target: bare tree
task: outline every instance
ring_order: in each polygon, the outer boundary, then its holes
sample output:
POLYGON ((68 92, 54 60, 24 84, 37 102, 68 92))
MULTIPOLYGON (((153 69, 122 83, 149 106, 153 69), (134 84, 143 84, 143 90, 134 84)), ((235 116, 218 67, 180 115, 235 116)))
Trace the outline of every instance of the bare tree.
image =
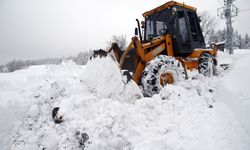
POLYGON ((245 49, 250 48, 250 39, 248 34, 245 34, 244 45, 245 45, 244 48, 247 48, 245 49))
POLYGON ((79 65, 85 65, 87 62, 92 53, 92 51, 87 51, 89 52, 83 52, 77 53, 79 54, 75 57, 73 59, 74 62, 79 65))
POLYGON ((204 12, 199 12, 198 14, 201 20, 201 27, 203 34, 205 40, 207 41, 209 35, 215 31, 219 24, 219 20, 214 16, 213 16, 207 11, 202 11, 204 12))
POLYGON ((112 43, 116 43, 119 47, 121 50, 125 50, 127 45, 126 35, 113 35, 111 38, 111 40, 107 42, 107 46, 108 44, 107 49, 109 49, 111 47, 112 43))
POLYGON ((0 72, 4 72, 3 71, 4 66, 2 65, 0 65, 0 72))
POLYGON ((5 66, 8 70, 8 72, 11 72, 22 69, 26 67, 27 67, 24 61, 19 60, 15 60, 14 58, 14 60, 6 64, 5 66))

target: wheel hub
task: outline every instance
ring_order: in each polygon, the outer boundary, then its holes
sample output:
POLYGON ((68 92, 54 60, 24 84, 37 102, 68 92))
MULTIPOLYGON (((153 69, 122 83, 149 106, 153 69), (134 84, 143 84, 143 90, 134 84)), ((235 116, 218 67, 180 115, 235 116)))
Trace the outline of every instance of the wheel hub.
POLYGON ((160 75, 160 84, 163 86, 167 84, 173 84, 174 83, 174 79, 172 74, 168 72, 166 73, 164 73, 160 75))

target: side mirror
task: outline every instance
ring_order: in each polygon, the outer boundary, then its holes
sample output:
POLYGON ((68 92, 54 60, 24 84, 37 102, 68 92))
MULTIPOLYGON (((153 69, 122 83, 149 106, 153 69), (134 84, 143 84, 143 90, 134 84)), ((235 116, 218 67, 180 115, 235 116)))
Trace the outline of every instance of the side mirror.
POLYGON ((141 28, 144 29, 145 27, 145 22, 143 21, 141 21, 141 28))
POLYGON ((135 28, 135 35, 138 36, 138 28, 135 28))

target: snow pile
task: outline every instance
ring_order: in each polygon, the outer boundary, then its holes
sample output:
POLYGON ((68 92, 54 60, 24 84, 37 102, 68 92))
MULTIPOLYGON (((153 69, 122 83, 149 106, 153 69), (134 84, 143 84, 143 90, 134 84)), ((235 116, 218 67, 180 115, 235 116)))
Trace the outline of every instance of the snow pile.
POLYGON ((62 148, 66 145, 68 147, 77 148, 79 144, 75 135, 77 131, 81 131, 87 122, 90 122, 89 126, 93 126, 93 124, 98 124, 107 119, 105 113, 102 120, 98 117, 96 121, 92 119, 94 116, 99 116, 100 112, 110 111, 111 108, 119 104, 121 108, 126 103, 133 103, 142 96, 138 87, 132 82, 130 82, 125 86, 126 81, 121 78, 121 73, 119 69, 110 57, 103 59, 97 59, 91 62, 84 67, 81 67, 71 62, 64 63, 59 66, 47 66, 45 75, 41 76, 38 80, 42 80, 39 86, 35 86, 31 89, 32 96, 29 97, 30 101, 35 103, 30 108, 26 118, 23 123, 13 134, 11 138, 14 143, 11 147, 11 149, 41 149, 45 148, 54 149, 62 148), (65 124, 59 126, 55 124, 51 116, 52 109, 59 106, 61 108, 59 114, 60 112, 64 116, 65 124), (91 71, 95 68, 95 71, 91 71), (105 99, 101 99, 102 96, 105 99), (110 99, 111 96, 114 99, 110 99), (106 108, 102 106, 108 106, 106 108))
MULTIPOLYGON (((26 116, 22 122, 13 130, 8 143, 3 149, 23 150, 30 149, 84 149, 95 150, 106 149, 108 150, 125 149, 188 150, 201 149, 205 150, 218 149, 232 150, 236 149, 241 150, 247 150, 250 146, 249 134, 239 121, 237 121, 237 116, 220 96, 229 92, 221 93, 221 81, 224 77, 218 77, 206 78, 196 72, 191 73, 190 78, 175 85, 171 85, 163 88, 159 94, 155 95, 151 98, 141 98, 141 93, 136 85, 132 82, 126 84, 126 80, 121 77, 121 73, 116 64, 110 57, 93 60, 85 66, 81 67, 69 61, 58 66, 54 65, 34 67, 24 70, 23 74, 31 74, 22 83, 18 84, 17 95, 11 98, 19 97, 23 100, 13 100, 18 102, 23 101, 26 105, 30 105, 26 116), (60 107, 58 114, 63 115, 64 121, 60 124, 55 124, 52 118, 51 113, 54 107, 60 107), (81 133, 88 133, 89 139, 83 144, 81 144, 81 133)), ((15 74, 6 74, 6 76, 14 76, 19 78, 20 72, 15 72, 15 74)), ((4 80, 0 80, 1 85, 10 85, 4 80)))
POLYGON ((91 93, 95 94, 98 98, 112 98, 118 100, 131 102, 135 99, 142 97, 142 96, 137 85, 133 82, 129 82, 127 85, 127 81, 126 77, 122 76, 121 70, 119 68, 117 63, 110 57, 105 57, 107 58, 100 58, 94 59, 88 62, 86 66, 85 70, 81 76, 81 80, 83 84, 87 85, 91 93), (136 92, 139 94, 132 94, 136 92))

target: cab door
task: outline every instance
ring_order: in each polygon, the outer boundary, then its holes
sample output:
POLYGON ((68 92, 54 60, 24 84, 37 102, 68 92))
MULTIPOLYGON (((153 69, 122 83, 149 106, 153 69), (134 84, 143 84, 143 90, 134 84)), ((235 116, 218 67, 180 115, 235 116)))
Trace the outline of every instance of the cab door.
POLYGON ((186 12, 183 10, 179 10, 178 13, 178 19, 177 23, 178 21, 179 33, 179 46, 180 50, 179 50, 181 54, 183 54, 192 52, 191 45, 191 40, 189 32, 188 23, 186 15, 186 12))
POLYGON ((192 42, 191 41, 192 47, 192 49, 199 48, 205 48, 205 44, 201 29, 198 18, 196 12, 192 11, 187 11, 188 22, 190 30, 190 35, 192 42))

